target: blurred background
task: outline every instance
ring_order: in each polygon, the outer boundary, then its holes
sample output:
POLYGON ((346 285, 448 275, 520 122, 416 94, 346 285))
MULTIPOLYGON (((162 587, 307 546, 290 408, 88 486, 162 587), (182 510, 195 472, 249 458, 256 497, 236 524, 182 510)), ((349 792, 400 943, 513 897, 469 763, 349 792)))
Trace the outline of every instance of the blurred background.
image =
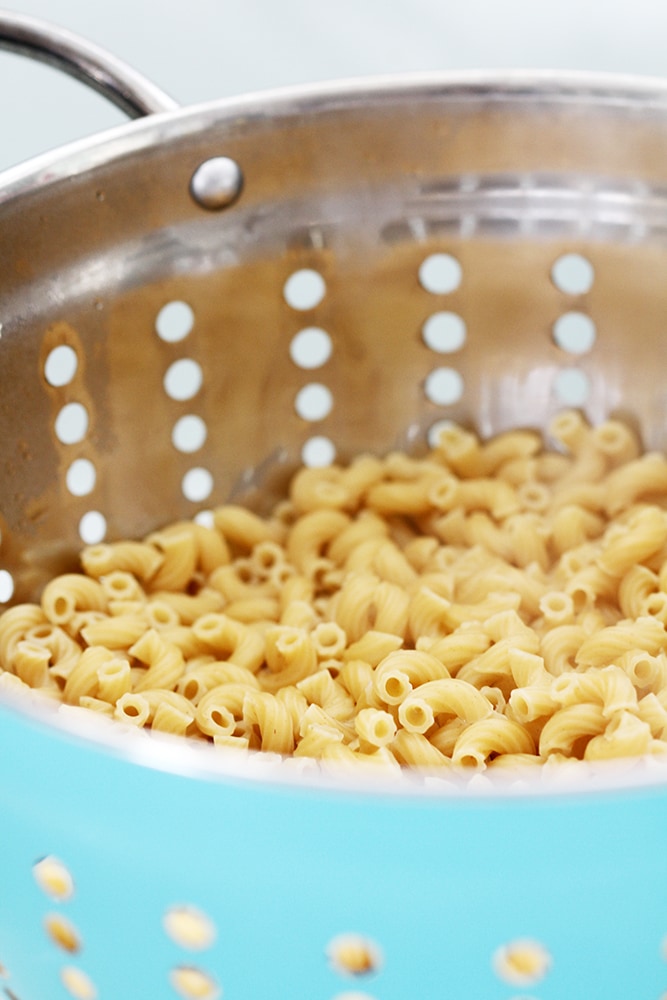
MULTIPOLYGON (((9 10, 50 20, 101 45, 145 74, 184 106, 266 88, 339 78, 435 70, 528 68, 589 70, 667 76, 667 0, 363 0, 113 0, 14 0, 9 10)), ((49 68, 0 51, 0 107, 1 115, 0 170, 68 141, 123 122, 122 114, 83 86, 49 68)))

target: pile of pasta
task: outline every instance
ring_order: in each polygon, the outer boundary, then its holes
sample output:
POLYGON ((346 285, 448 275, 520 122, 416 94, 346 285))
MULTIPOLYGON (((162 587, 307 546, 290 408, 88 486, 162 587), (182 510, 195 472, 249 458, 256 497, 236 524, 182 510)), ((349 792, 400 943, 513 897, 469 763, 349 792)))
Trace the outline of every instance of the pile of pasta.
POLYGON ((428 455, 361 455, 345 467, 301 468, 291 482, 288 496, 265 518, 232 503, 216 508, 207 523, 179 521, 140 540, 89 545, 81 553, 82 572, 65 574, 48 583, 38 603, 17 605, 0 616, 0 685, 21 688, 140 727, 217 744, 309 758, 437 769, 493 769, 509 765, 655 755, 667 752, 667 460, 659 453, 644 453, 629 426, 611 419, 593 428, 575 410, 557 414, 543 436, 530 430, 508 431, 486 441, 458 425, 446 426, 428 455))

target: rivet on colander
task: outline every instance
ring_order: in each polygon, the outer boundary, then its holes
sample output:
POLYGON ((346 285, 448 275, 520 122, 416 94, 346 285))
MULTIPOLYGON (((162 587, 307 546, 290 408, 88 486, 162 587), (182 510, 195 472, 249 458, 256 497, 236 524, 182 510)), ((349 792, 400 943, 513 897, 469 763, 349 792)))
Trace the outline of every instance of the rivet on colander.
POLYGON ((221 210, 229 206, 237 199, 241 192, 243 184, 243 176, 239 165, 230 158, 221 156, 212 158, 203 162, 195 171, 191 179, 190 190, 191 196, 201 207, 213 211, 221 210))

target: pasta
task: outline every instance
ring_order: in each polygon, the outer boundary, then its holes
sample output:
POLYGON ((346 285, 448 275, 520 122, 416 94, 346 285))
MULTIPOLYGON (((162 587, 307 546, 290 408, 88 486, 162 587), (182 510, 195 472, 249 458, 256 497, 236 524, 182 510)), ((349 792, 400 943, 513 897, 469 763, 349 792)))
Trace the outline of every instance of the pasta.
POLYGON ((424 458, 393 451, 384 458, 362 455, 345 465, 298 470, 284 499, 265 517, 232 503, 213 510, 211 527, 182 520, 138 540, 88 545, 81 553, 81 571, 64 573, 47 584, 38 602, 17 605, 0 614, 0 690, 30 692, 155 732, 196 739, 220 748, 238 748, 384 769, 419 768, 441 774, 540 765, 554 769, 569 761, 596 761, 667 753, 667 458, 655 452, 644 454, 631 427, 611 419, 593 428, 576 411, 563 411, 546 428, 551 449, 534 430, 507 431, 486 442, 467 429, 450 424, 424 458))

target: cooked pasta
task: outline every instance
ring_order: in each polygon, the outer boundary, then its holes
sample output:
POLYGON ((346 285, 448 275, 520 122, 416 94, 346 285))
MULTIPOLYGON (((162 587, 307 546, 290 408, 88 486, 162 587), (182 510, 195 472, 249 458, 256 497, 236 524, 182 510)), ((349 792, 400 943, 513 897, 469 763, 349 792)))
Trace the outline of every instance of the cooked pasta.
POLYGON ((407 767, 442 773, 539 765, 552 769, 577 760, 596 761, 667 753, 667 457, 644 453, 631 429, 613 418, 593 427, 576 411, 563 411, 546 428, 551 449, 534 430, 508 431, 486 442, 468 429, 449 424, 426 456, 359 456, 348 465, 301 469, 293 476, 288 495, 266 517, 232 503, 214 509, 211 527, 182 520, 139 539, 89 545, 81 553, 81 572, 68 572, 49 581, 37 602, 20 604, 0 614, 0 690, 27 693, 114 718, 128 726, 204 741, 216 747, 316 758, 334 766, 407 767))

